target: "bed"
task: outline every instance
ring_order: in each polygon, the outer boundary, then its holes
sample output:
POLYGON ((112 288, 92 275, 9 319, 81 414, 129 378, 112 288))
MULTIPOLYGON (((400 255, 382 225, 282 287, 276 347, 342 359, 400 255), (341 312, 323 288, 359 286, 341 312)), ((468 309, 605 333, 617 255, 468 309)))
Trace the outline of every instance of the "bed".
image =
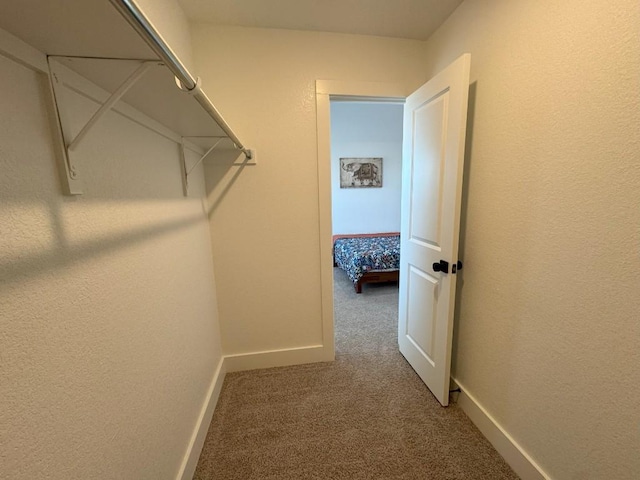
POLYGON ((333 249, 334 265, 344 270, 353 283, 357 294, 362 292, 362 285, 366 283, 397 282, 399 277, 400 241, 400 237, 398 231, 388 233, 343 235, 333 235, 333 249))

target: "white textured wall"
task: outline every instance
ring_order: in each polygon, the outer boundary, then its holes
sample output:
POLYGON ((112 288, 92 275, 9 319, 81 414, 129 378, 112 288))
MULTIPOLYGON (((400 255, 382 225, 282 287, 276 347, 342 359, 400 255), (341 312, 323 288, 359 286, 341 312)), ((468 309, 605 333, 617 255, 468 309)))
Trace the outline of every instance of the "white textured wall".
POLYGON ((640 4, 637 0, 548 2, 467 0, 426 44, 430 76, 464 52, 471 52, 471 129, 468 138, 467 193, 462 255, 465 262, 459 299, 453 374, 554 479, 638 479, 640 468, 640 246, 639 242, 640 156, 640 4))
POLYGON ((416 87, 422 79, 418 62, 423 57, 422 42, 371 37, 245 28, 228 28, 192 25, 194 58, 207 93, 242 140, 258 152, 258 165, 241 170, 212 160, 205 171, 211 206, 211 226, 224 352, 228 354, 246 353, 322 344, 319 246, 318 179, 315 98, 315 80, 339 79, 401 83, 416 87))
MULTIPOLYGON (((177 145, 112 112, 102 119, 80 148, 86 194, 76 198, 62 197, 54 153, 52 127, 46 117, 45 83, 35 73, 0 56, 0 168, 0 426, 0 479, 52 478, 172 479, 176 477, 221 353, 210 242, 205 207, 197 193, 185 200, 182 193, 177 145)), ((69 98, 75 115, 86 118, 97 106, 75 94, 69 98)), ((201 170, 199 194, 205 193, 201 170)))
POLYGON ((166 42, 192 75, 197 76, 197 72, 195 72, 193 63, 190 30, 189 24, 186 15, 177 0, 137 0, 137 3, 143 11, 145 15, 153 24, 166 42))
POLYGON ((317 165, 313 82, 317 79, 403 81, 414 88, 464 52, 472 52, 471 122, 461 252, 466 264, 461 278, 455 342, 454 372, 458 379, 554 479, 632 479, 638 471, 640 391, 637 369, 640 334, 637 320, 640 264, 638 238, 639 165, 638 42, 639 6, 636 1, 545 2, 467 0, 427 44, 351 36, 198 26, 193 29, 195 59, 209 95, 244 141, 258 149, 259 166, 239 170, 211 163, 207 169, 220 312, 226 353, 240 353, 317 344, 320 340, 317 165))
POLYGON ((357 233, 394 232, 400 231, 403 104, 351 102, 331 102, 331 141, 332 225, 334 234, 357 233), (341 157, 383 157, 383 184, 381 188, 340 188, 340 161, 341 157))

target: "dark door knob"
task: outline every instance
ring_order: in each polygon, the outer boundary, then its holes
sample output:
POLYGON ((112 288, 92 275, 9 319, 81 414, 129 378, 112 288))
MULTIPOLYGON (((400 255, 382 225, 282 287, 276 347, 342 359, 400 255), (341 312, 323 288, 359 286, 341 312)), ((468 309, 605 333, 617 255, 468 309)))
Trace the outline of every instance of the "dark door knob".
POLYGON ((440 260, 439 262, 435 262, 432 266, 434 271, 438 272, 442 272, 446 274, 450 273, 449 272, 449 264, 448 262, 444 260, 440 260))

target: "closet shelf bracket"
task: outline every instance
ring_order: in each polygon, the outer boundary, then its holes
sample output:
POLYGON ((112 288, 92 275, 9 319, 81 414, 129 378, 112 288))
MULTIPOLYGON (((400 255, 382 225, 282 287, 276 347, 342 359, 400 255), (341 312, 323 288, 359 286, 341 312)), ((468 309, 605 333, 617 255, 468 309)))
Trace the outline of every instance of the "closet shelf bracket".
POLYGON ((67 150, 74 151, 84 138, 85 136, 104 114, 110 111, 117 102, 126 94, 129 89, 133 87, 152 66, 162 65, 162 62, 152 61, 146 61, 141 63, 137 69, 122 83, 100 107, 82 129, 70 143, 67 147, 67 150))
POLYGON ((135 0, 109 0, 111 3, 163 62, 176 78, 176 83, 181 90, 189 92, 192 96, 233 142, 236 148, 243 152, 247 160, 251 161, 253 152, 244 146, 201 88, 201 82, 197 77, 193 77, 143 12, 135 0))
POLYGON ((184 196, 188 196, 189 182, 189 176, 198 165, 203 162, 206 157, 212 152, 225 137, 218 138, 212 146, 201 157, 196 163, 189 168, 187 168, 185 151, 185 147, 184 140, 190 137, 181 137, 180 149, 181 157, 181 166, 183 186, 183 190, 184 196))
POLYGON ((184 196, 188 196, 189 182, 189 176, 197 166, 201 164, 204 160, 221 142, 228 137, 190 137, 182 136, 180 146, 181 162, 181 166, 184 196), (185 149, 185 145, 184 141, 189 138, 211 138, 216 140, 212 146, 202 155, 198 161, 189 168, 187 168, 185 149))
POLYGON ((74 161, 74 155, 78 147, 86 137, 86 136, 101 118, 113 108, 116 104, 144 75, 152 67, 165 65, 159 61, 143 61, 104 102, 75 136, 71 140, 69 132, 64 131, 62 119, 64 115, 60 107, 64 97, 62 81, 58 76, 50 60, 48 61, 50 85, 57 119, 57 123, 63 145, 64 164, 66 172, 66 189, 68 194, 75 195, 82 194, 82 185, 80 181, 77 162, 74 161))
MULTIPOLYGON (((188 196, 189 184, 189 177, 191 174, 210 154, 223 140, 228 140, 228 137, 224 136, 182 136, 181 141, 179 145, 180 149, 181 167, 183 186, 183 192, 184 196, 188 196), (215 140, 213 144, 191 167, 187 167, 185 152, 187 148, 185 144, 185 140, 190 139, 204 139, 202 138, 215 140)), ((255 150, 248 150, 251 155, 245 155, 244 161, 240 163, 235 163, 232 165, 243 166, 256 165, 256 157, 255 150)))

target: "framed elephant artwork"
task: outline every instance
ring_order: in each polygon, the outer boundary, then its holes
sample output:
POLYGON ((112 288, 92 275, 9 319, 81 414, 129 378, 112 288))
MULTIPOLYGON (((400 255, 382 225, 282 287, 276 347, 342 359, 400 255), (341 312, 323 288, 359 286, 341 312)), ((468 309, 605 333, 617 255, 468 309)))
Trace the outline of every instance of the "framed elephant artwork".
POLYGON ((361 188, 382 187, 382 158, 340 158, 340 188, 361 188))

